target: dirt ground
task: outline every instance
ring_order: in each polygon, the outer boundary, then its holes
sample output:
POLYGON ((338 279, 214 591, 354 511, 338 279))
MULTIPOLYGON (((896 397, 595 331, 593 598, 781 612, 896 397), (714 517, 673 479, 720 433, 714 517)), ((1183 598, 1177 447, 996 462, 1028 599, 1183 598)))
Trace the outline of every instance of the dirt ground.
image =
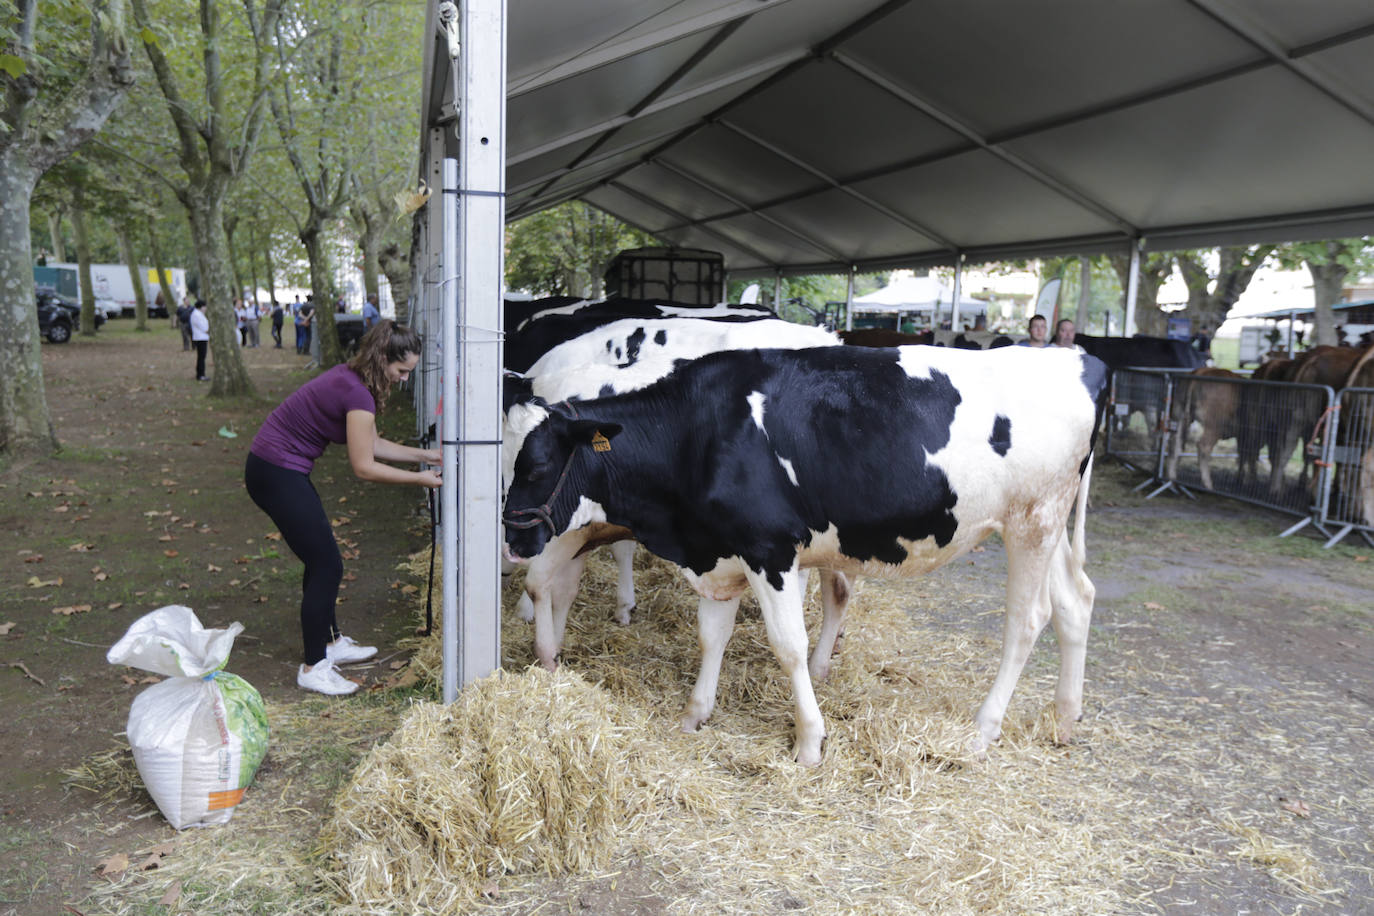
MULTIPOLYGON (((57 913, 80 900, 106 850, 167 833, 157 817, 128 822, 115 844, 87 820, 91 794, 65 786, 66 773, 91 755, 110 750, 123 731, 131 700, 143 688, 130 669, 108 665, 104 654, 136 618, 164 604, 187 604, 208 628, 244 623, 227 668, 254 685, 268 702, 300 702, 303 693, 293 683, 302 648, 298 620, 300 567, 243 489, 242 468, 252 436, 268 410, 309 377, 286 329, 286 346, 243 350, 259 399, 233 407, 207 398, 208 385, 194 381, 194 359, 165 320, 150 321, 152 331, 138 335, 130 318, 109 322, 95 340, 78 337, 66 345, 43 344, 47 397, 63 449, 56 458, 8 468, 0 479, 0 628, 12 623, 0 638, 0 783, 0 913, 57 913)), ((395 642, 415 628, 395 565, 427 542, 428 510, 421 490, 362 485, 349 471, 341 449, 331 449, 312 475, 335 525, 346 560, 339 625, 361 642, 381 646, 380 660, 395 656, 395 642)), ((374 683, 389 666, 384 662, 351 669, 374 683)), ((404 422, 391 436, 414 434, 404 422)))
MULTIPOLYGON (((101 793, 71 774, 118 748, 130 702, 142 687, 128 670, 107 665, 103 654, 135 618, 166 603, 189 604, 207 626, 246 624, 227 668, 255 685, 274 710, 274 746, 257 784, 280 799, 283 841, 308 843, 334 792, 362 751, 389 735, 404 693, 378 689, 346 701, 358 715, 334 716, 330 702, 296 690, 298 567, 242 490, 241 467, 252 433, 271 406, 307 377, 291 347, 244 352, 261 400, 232 408, 208 399, 176 334, 162 322, 138 335, 127 320, 109 323, 97 339, 43 347, 48 397, 64 448, 58 457, 0 471, 0 807, 0 914, 229 911, 144 900, 116 905, 98 892, 118 876, 100 876, 115 854, 142 863, 175 836, 138 789, 118 786, 101 793)), ((1275 538, 1291 518, 1216 498, 1146 500, 1129 490, 1139 478, 1099 461, 1089 522, 1089 572, 1098 588, 1086 684, 1086 727, 1110 717, 1130 720, 1154 737, 1158 757, 1118 778, 1159 805, 1171 848, 1195 858, 1123 890, 1124 912, 1206 913, 1374 912, 1374 742, 1369 731, 1374 712, 1374 550, 1356 540, 1326 551, 1311 537, 1275 538), (1247 830, 1261 833, 1269 852, 1242 852, 1247 830), (1187 744, 1217 778, 1200 778, 1198 757, 1172 751, 1187 744), (1306 872, 1279 853, 1300 849, 1306 872)), ((413 586, 425 584, 396 565, 427 542, 429 515, 418 492, 358 484, 335 449, 314 474, 349 557, 340 618, 351 635, 382 647, 379 664, 357 670, 372 687, 392 678, 398 643, 415 627, 413 586)), ((964 562, 902 587, 947 609, 935 614, 938 624, 996 635, 1006 561, 995 540, 964 562)), ((583 912, 658 913, 652 894, 629 905, 626 888, 652 884, 641 870, 628 869, 619 883, 584 882, 572 890, 570 906, 583 912)), ((1041 639, 1025 683, 1053 672, 1053 651, 1041 639)), ((236 902, 233 912, 287 912, 290 905, 236 902)), ((534 912, 543 904, 503 901, 504 912, 534 912)), ((805 909, 830 913, 819 899, 805 909)))

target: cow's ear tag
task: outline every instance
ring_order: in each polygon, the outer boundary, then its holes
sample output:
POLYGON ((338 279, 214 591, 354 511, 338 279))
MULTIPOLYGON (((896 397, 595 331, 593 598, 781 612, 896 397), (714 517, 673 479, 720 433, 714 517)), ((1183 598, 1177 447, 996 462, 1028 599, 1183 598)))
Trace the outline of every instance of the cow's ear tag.
POLYGON ((602 434, 598 429, 592 438, 591 443, 595 452, 608 452, 612 449, 609 439, 602 434))

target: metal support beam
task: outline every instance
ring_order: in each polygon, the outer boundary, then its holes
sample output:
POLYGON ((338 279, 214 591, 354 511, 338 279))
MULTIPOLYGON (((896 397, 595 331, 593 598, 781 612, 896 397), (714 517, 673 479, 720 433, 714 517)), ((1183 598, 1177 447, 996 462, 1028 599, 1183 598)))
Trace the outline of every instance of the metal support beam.
MULTIPOLYGON (((956 258, 954 269, 950 330, 956 333, 960 330, 959 323, 963 257, 960 253, 956 258)), ((936 321, 938 325, 938 309, 937 307, 936 321)))
POLYGON ((444 183, 445 215, 453 214, 453 233, 445 219, 445 269, 446 303, 452 306, 444 322, 444 570, 446 599, 453 577, 458 605, 453 616, 445 607, 443 699, 452 702, 458 685, 466 685, 500 666, 500 547, 503 537, 500 515, 500 478, 502 327, 502 281, 504 236, 505 58, 505 0, 464 0, 459 17, 462 51, 457 65, 459 109, 458 136, 460 159, 446 163, 444 183))
POLYGON ((1139 239, 1132 239, 1130 249, 1131 255, 1124 313, 1123 337, 1130 337, 1134 335, 1136 302, 1139 288, 1140 256, 1141 247, 1139 239))
POLYGON ((853 326, 852 321, 852 309, 854 302, 855 268, 851 265, 847 271, 845 330, 852 330, 853 326))

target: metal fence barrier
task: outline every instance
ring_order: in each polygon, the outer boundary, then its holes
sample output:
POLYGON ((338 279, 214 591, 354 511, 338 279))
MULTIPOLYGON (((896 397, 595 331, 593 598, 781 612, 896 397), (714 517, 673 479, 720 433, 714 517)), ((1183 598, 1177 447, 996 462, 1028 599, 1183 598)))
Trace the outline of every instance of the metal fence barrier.
POLYGON ((1206 491, 1302 517, 1280 535, 1286 537, 1310 523, 1328 538, 1328 548, 1354 530, 1374 545, 1374 389, 1346 389, 1337 394, 1331 387, 1205 376, 1165 370, 1118 370, 1113 373, 1110 411, 1104 443, 1105 454, 1152 476, 1135 489, 1157 486, 1146 498, 1171 490, 1192 498, 1194 491, 1206 491))
POLYGON ((1348 388, 1339 392, 1336 410, 1330 422, 1329 444, 1323 457, 1328 471, 1322 493, 1316 526, 1329 537, 1326 546, 1331 546, 1353 531, 1358 531, 1367 542, 1374 546, 1374 388, 1348 388))

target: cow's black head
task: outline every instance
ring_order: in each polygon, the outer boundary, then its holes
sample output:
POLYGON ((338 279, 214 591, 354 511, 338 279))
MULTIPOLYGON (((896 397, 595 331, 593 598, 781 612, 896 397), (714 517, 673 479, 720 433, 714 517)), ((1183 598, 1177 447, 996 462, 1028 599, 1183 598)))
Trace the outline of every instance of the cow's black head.
POLYGON ((526 435, 515 460, 513 476, 506 496, 503 517, 506 543, 511 560, 526 561, 539 555, 550 540, 568 529, 588 478, 586 466, 578 468, 579 463, 594 460, 582 453, 598 450, 622 430, 619 424, 577 418, 565 407, 550 407, 547 416, 526 435))

